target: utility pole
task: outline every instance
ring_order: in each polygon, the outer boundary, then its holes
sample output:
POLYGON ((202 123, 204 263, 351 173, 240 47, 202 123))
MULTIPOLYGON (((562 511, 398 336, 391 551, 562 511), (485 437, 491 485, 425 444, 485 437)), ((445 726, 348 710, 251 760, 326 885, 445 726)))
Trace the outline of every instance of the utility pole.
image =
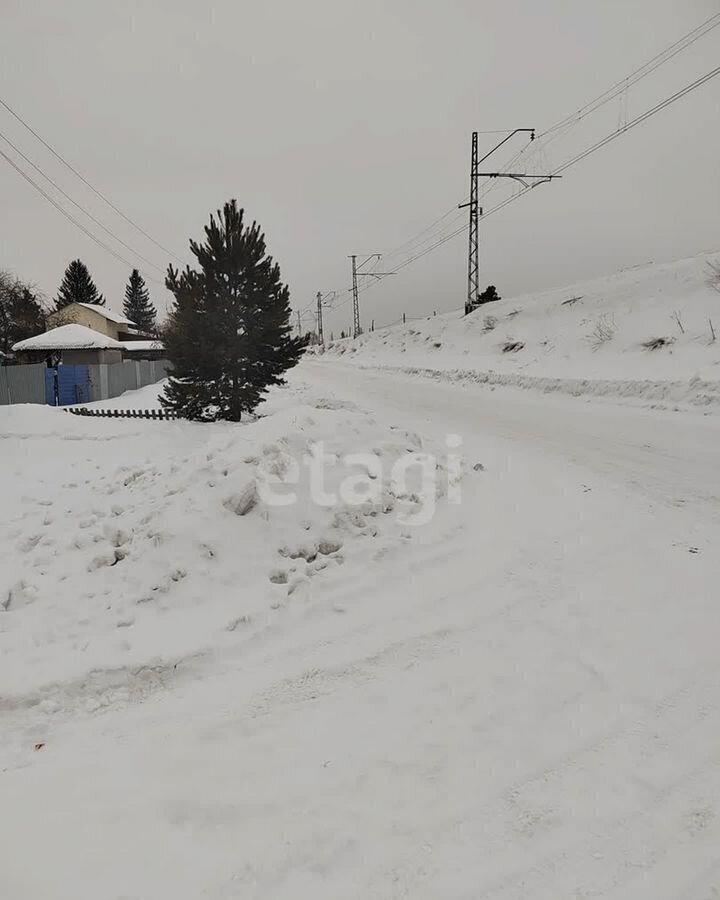
POLYGON ((322 315, 323 307, 331 307, 337 295, 335 291, 329 291, 324 294, 319 290, 316 295, 317 307, 317 336, 320 343, 324 344, 323 320, 322 315))
POLYGON ((561 176, 548 174, 538 175, 522 173, 490 172, 480 172, 477 167, 516 134, 524 132, 530 133, 530 141, 535 140, 535 128, 518 128, 511 132, 486 154, 478 160, 478 132, 472 132, 470 184, 470 201, 459 205, 458 208, 469 208, 468 288, 465 309, 466 315, 480 305, 479 292, 479 218, 482 214, 482 210, 479 206, 479 177, 495 178, 511 178, 519 181, 526 187, 533 187, 561 176))
POLYGON ((479 304, 479 250, 478 245, 479 217, 481 213, 478 203, 478 194, 479 196, 477 171, 478 161, 478 132, 472 132, 470 180, 470 199, 468 203, 460 204, 458 208, 469 207, 468 285, 465 311, 466 315, 479 304))
POLYGON ((321 345, 324 344, 322 314, 322 294, 319 290, 316 296, 317 296, 317 332, 318 340, 321 345))
POLYGON ((353 338, 357 338, 362 332, 360 321, 357 275, 367 275, 377 279, 396 274, 393 272, 361 272, 362 268, 373 259, 381 259, 381 254, 376 253, 368 256, 363 262, 358 265, 356 253, 350 256, 352 264, 352 284, 353 306, 353 338))
POLYGON ((359 301, 358 298, 357 271, 357 255, 351 255, 352 267, 352 283, 353 305, 353 338, 357 337, 360 330, 359 301))

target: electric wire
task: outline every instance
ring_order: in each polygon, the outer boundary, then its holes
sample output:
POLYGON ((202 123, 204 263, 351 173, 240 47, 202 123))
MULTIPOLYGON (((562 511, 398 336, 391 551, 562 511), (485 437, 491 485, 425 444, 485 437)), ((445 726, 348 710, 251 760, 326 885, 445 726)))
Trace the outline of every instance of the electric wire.
POLYGON ((0 105, 4 108, 19 122, 48 150, 85 185, 117 214, 136 229, 161 250, 182 264, 183 260, 163 245, 113 203, 109 198, 96 188, 36 131, 4 100, 0 97, 0 105))
POLYGON ((37 172, 64 197, 112 238, 124 247, 139 259, 143 261, 162 275, 164 270, 148 259, 115 234, 67 193, 51 178, 13 143, 7 136, 0 132, 0 138, 6 142, 21 158, 37 172))
MULTIPOLYGON (((12 160, 4 151, 0 149, 0 156, 14 169, 67 219, 82 231, 98 245, 131 269, 136 267, 103 241, 76 219, 63 207, 12 160)), ((143 271, 146 279, 160 285, 164 286, 163 282, 143 271)))
MULTIPOLYGON (((551 174, 557 175, 577 164, 625 133, 658 113, 720 74, 720 66, 718 66, 634 118, 617 130, 612 132, 555 169, 551 174)), ((395 266, 396 273, 468 230, 469 224, 465 224, 439 239, 432 245, 395 266)), ((505 199, 484 213, 483 219, 497 212, 539 185, 533 184, 522 189, 519 193, 505 199)), ((372 288, 372 283, 365 287, 365 290, 372 288)), ((344 306, 350 298, 338 306, 344 306)))

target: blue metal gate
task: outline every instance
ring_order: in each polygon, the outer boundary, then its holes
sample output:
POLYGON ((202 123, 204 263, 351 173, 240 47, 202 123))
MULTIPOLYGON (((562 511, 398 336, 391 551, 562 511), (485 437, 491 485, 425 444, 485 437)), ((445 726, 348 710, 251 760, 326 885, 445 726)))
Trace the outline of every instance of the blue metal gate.
POLYGON ((56 406, 65 406, 88 402, 91 400, 91 389, 89 365, 62 365, 55 368, 48 368, 45 373, 46 400, 49 405, 56 406))

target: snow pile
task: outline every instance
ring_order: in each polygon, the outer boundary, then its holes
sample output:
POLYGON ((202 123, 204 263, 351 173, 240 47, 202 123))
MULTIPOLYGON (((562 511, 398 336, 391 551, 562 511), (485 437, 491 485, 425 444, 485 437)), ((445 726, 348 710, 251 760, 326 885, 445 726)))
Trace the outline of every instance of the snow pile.
POLYGON ((229 643, 248 622, 272 624, 289 607, 293 613, 323 601, 313 582, 342 580, 345 561, 408 540, 416 514, 447 491, 448 475, 441 463, 429 488, 410 464, 406 481, 392 480, 400 462, 423 462, 419 436, 377 424, 371 416, 350 404, 330 402, 301 389, 276 393, 258 420, 240 425, 79 418, 51 409, 26 405, 0 409, 3 443, 14 461, 4 473, 4 501, 0 535, 0 677, 4 696, 65 706, 69 696, 57 683, 81 680, 90 673, 117 671, 118 690, 124 691, 126 669, 159 664, 229 643), (320 451, 336 458, 319 468, 320 451))
POLYGON ((511 386, 577 395, 636 399, 652 405, 691 404, 711 408, 720 408, 720 303, 720 285, 711 285, 714 257, 703 256, 666 264, 636 267, 609 277, 536 294, 530 294, 485 305, 467 317, 458 312, 367 333, 356 340, 337 341, 328 348, 329 354, 364 365, 395 368, 436 378, 511 386))

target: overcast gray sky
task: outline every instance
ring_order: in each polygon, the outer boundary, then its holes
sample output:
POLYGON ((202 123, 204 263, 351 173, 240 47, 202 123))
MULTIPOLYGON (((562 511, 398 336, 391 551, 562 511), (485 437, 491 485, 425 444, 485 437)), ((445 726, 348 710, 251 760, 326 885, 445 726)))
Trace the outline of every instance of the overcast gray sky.
MULTIPOLYGON (((318 290, 346 290, 350 284, 348 253, 392 250, 467 197, 470 132, 549 125, 590 100, 720 9, 715 0, 291 0, 190 2, 186 0, 0 0, 0 95, 89 180, 161 243, 188 261, 187 238, 199 237, 211 211, 233 196, 262 224, 297 308, 309 304, 318 290)), ((720 83, 716 78, 569 171, 564 179, 531 192, 481 225, 481 283, 496 283, 503 296, 553 286, 650 260, 664 260, 720 248, 720 83)), ((0 157, 0 264, 53 296, 69 260, 83 258, 112 307, 119 309, 129 270, 70 224, 0 157)), ((363 323, 461 307, 465 294, 466 238, 461 235, 362 296, 363 323)), ((625 107, 616 101, 526 164, 553 166, 718 64, 720 27, 629 91, 625 107)), ((0 108, 0 130, 111 230, 164 271, 168 256, 110 211, 0 108)), ((162 275, 86 222, 132 263, 162 281, 162 275)), ((496 186, 485 202, 490 206, 515 190, 509 181, 496 186)), ((351 319, 349 304, 328 317, 336 332, 351 319)), ((160 284, 149 283, 154 301, 162 309, 170 296, 160 284)), ((390 268, 410 255, 411 247, 381 265, 390 268)), ((481 135, 481 149, 489 149, 499 136, 481 135)), ((448 231, 456 219, 451 214, 439 227, 448 231)), ((524 146, 518 136, 510 152, 524 146)))

